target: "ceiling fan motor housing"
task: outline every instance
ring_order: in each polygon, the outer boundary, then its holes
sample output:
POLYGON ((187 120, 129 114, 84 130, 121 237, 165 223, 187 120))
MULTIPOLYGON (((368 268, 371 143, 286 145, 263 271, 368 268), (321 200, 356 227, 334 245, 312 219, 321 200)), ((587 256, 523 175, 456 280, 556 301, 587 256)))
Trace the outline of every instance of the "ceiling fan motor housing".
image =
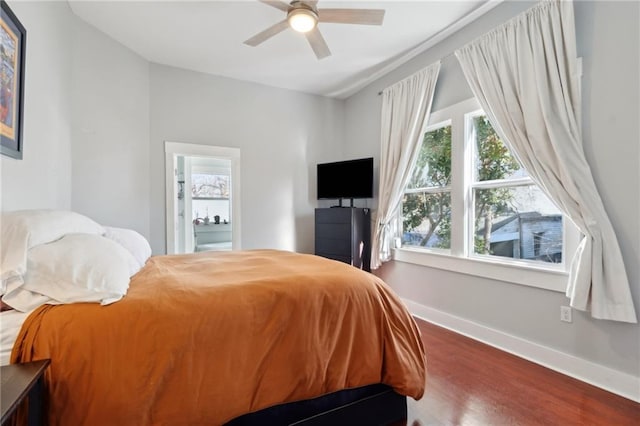
POLYGON ((299 0, 295 0, 290 3, 289 13, 290 11, 297 9, 304 9, 309 10, 313 12, 317 15, 318 10, 317 9, 314 5, 306 3, 306 2, 299 0))
POLYGON ((319 18, 318 17, 317 9, 313 6, 300 1, 293 1, 287 13, 287 19, 291 27, 296 31, 304 33, 309 31, 316 27, 319 18))

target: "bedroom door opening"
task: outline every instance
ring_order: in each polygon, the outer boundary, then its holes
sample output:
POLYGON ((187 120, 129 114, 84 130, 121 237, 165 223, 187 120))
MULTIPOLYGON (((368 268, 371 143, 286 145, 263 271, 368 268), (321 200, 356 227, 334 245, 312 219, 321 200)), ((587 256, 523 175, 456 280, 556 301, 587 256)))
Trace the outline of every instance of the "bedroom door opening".
POLYGON ((197 251, 220 250, 240 250, 240 187, 239 182, 240 150, 236 148, 219 147, 171 142, 165 142, 166 176, 166 248, 168 254, 191 253, 197 251))

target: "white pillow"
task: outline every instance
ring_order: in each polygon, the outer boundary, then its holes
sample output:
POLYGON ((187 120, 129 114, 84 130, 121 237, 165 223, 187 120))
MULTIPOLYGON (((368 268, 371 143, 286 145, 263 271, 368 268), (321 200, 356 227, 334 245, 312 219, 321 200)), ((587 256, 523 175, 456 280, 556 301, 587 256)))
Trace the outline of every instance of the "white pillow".
POLYGON ((44 303, 59 304, 86 302, 98 302, 104 305, 120 300, 127 292, 132 269, 139 268, 137 262, 129 252, 120 245, 100 235, 80 234, 70 234, 52 243, 36 246, 28 252, 27 269, 22 286, 10 289, 3 297, 4 302, 19 311, 28 311, 44 303))
POLYGON ((15 227, 29 233, 28 248, 54 241, 68 234, 77 233, 104 235, 105 231, 103 227, 91 219, 76 212, 59 210, 24 210, 20 211, 8 212, 2 214, 2 227, 3 235, 5 230, 15 227))
POLYGON ((2 213, 0 220, 1 224, 0 237, 0 277, 2 281, 0 288, 0 294, 4 294, 7 283, 16 280, 20 281, 22 276, 26 273, 27 250, 38 245, 52 242, 72 233, 83 233, 97 235, 102 235, 106 232, 102 226, 85 216, 71 211, 45 210, 25 210, 2 213))
POLYGON ((105 237, 106 237, 120 244, 131 253, 138 263, 140 268, 144 266, 146 262, 152 254, 151 248, 146 238, 134 230, 122 228, 110 227, 104 227, 105 231, 105 237))

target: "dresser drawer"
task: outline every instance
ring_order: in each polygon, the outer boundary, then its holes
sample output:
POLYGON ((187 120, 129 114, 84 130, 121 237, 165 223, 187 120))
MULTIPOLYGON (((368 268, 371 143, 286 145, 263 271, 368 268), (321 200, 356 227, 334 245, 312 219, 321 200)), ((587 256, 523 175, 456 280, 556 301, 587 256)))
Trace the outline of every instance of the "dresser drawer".
POLYGON ((348 241, 352 240, 351 239, 351 225, 348 223, 344 224, 336 223, 318 223, 315 230, 316 238, 327 239, 340 239, 348 241))
POLYGON ((316 209, 315 216, 316 224, 327 223, 343 223, 350 224, 352 219, 352 209, 348 208, 329 208, 325 209, 316 209))
POLYGON ((351 256, 351 239, 330 239, 320 238, 316 237, 315 250, 316 254, 320 254, 325 253, 341 255, 347 256, 351 256))

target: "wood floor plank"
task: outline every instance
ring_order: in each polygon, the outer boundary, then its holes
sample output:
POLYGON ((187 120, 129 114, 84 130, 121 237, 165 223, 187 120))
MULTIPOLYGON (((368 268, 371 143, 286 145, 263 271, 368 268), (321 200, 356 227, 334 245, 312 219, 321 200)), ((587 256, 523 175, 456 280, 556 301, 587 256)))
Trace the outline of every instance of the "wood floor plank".
POLYGON ((640 425, 640 404, 507 353, 422 320, 416 318, 427 351, 428 369, 426 394, 420 401, 408 400, 408 419, 393 426, 462 425, 594 425, 613 426, 640 425))

